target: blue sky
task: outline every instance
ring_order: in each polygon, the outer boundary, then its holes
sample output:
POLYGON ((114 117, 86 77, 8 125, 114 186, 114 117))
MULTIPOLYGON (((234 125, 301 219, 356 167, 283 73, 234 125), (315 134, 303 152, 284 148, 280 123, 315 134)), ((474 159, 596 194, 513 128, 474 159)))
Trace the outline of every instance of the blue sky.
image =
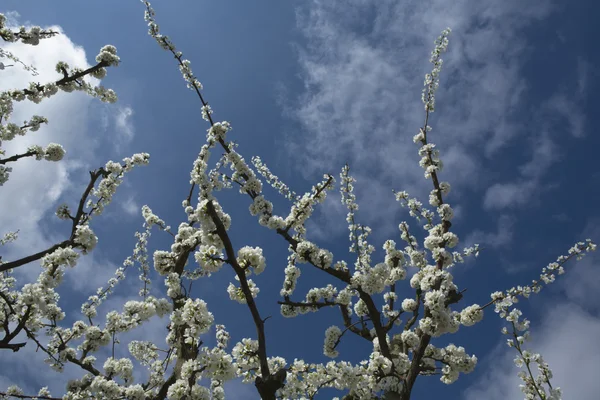
MULTIPOLYGON (((440 177, 453 185, 448 200, 457 213, 452 229, 460 238, 459 247, 480 243, 485 249, 477 260, 455 268, 453 273, 460 288, 467 288, 464 305, 487 302, 491 292, 527 283, 579 239, 600 240, 599 194, 600 170, 596 164, 598 104, 593 95, 599 88, 595 36, 599 33, 592 20, 598 5, 590 1, 564 2, 540 0, 530 4, 514 0, 499 2, 457 1, 401 2, 377 0, 282 2, 200 1, 156 2, 157 21, 191 63, 217 119, 232 123, 231 136, 247 160, 258 154, 270 169, 297 192, 305 192, 326 173, 337 175, 347 161, 357 181, 360 221, 372 226, 377 263, 384 257, 380 246, 390 237, 400 243, 398 223, 405 219, 417 233, 416 223, 394 200, 391 189, 404 190, 426 202, 432 183, 424 179, 413 138, 424 119, 421 90, 434 40, 447 25, 453 29, 444 62, 429 139, 438 146, 445 167, 440 177)), ((180 206, 189 189, 189 170, 205 138, 207 123, 200 118, 198 98, 187 89, 173 60, 148 35, 141 2, 131 1, 80 2, 72 0, 52 3, 5 0, 1 10, 17 23, 60 27, 61 35, 34 48, 16 44, 5 47, 39 68, 42 83, 55 78, 54 65, 59 58, 75 65, 91 64, 102 45, 116 45, 122 64, 110 70, 103 84, 116 90, 120 102, 109 106, 79 94, 63 95, 37 106, 28 103, 15 109, 15 121, 36 113, 50 118, 49 125, 13 144, 14 149, 54 141, 64 144, 68 154, 62 163, 18 162, 11 179, 0 192, 0 227, 4 230, 22 229, 19 241, 5 250, 4 260, 32 253, 62 239, 68 228, 52 215, 60 202, 77 200, 86 182, 87 170, 141 151, 151 154, 151 164, 131 172, 105 214, 91 225, 100 239, 97 249, 68 277, 61 300, 74 319, 82 301, 105 282, 135 247, 134 231, 142 229, 141 207, 144 203, 175 228, 185 217, 180 206)), ((600 389, 596 376, 600 363, 600 313, 598 256, 594 254, 577 263, 570 263, 560 280, 520 306, 533 325, 531 348, 544 354, 567 398, 593 399, 600 389)), ((284 320, 277 307, 287 252, 285 243, 272 232, 259 226, 247 210, 249 200, 231 190, 220 197, 224 209, 233 217, 232 239, 235 246, 262 246, 267 260, 267 271, 255 280, 261 289, 258 299, 261 314, 274 316, 267 323, 268 355, 321 363, 324 330, 342 320, 334 309, 284 320)), ((439 345, 454 342, 480 358, 475 372, 446 387, 435 377, 418 379, 414 399, 444 395, 449 399, 520 399, 513 357, 499 331, 502 321, 488 311, 484 322, 441 339, 439 345)), ((225 289, 234 274, 224 268, 219 274, 194 284, 194 294, 206 300, 218 323, 225 324, 235 341, 255 334, 247 308, 229 300, 225 289)), ((351 264, 344 213, 336 191, 308 224, 309 238, 351 264)), ((63 382, 41 364, 42 358, 31 345, 18 354, 2 354, 2 385, 15 382, 34 389, 50 383, 57 395, 63 382), (41 363, 22 362, 25 353, 41 363)), ((108 304, 115 307, 138 293, 137 272, 131 271, 108 304)), ((300 300, 309 288, 335 283, 304 267, 295 296, 300 300)), ((353 338, 340 346, 341 357, 355 362, 368 356, 370 347, 353 338)), ((31 77, 15 68, 0 71, 0 89, 25 86, 31 77)), ((254 387, 230 384, 231 398, 256 399, 254 387)), ((130 337, 150 336, 160 340, 165 319, 130 337)), ((155 231, 149 250, 169 248, 169 237, 155 231)), ((270 192, 277 213, 286 215, 290 204, 270 192)), ((38 264, 19 270, 23 280, 36 277, 38 264)), ((400 299, 412 296, 408 283, 399 292, 400 299)), ((153 285, 162 291, 162 278, 153 285)), ((332 398, 326 390, 320 398, 332 398)), ((64 375, 77 376, 75 369, 64 375)))

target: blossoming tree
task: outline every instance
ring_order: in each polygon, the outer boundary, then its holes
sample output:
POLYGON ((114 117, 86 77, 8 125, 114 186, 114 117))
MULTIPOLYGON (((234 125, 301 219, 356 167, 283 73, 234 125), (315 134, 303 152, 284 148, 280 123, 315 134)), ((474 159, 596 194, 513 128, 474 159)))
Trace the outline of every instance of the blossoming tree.
MULTIPOLYGON (((70 237, 52 247, 16 260, 0 260, 0 328, 0 350, 17 352, 30 343, 43 350, 51 367, 59 371, 68 363, 81 368, 82 378, 69 382, 63 399, 225 399, 224 382, 237 378, 254 385, 262 399, 313 399, 322 388, 335 388, 345 393, 343 399, 409 399, 418 377, 438 374, 447 385, 475 369, 477 358, 460 345, 435 346, 439 338, 480 322, 489 306, 508 323, 502 332, 509 336, 508 345, 514 347, 525 399, 561 399, 561 390, 551 384, 552 373, 541 355, 524 350, 530 323, 514 305, 520 297, 529 297, 564 272, 564 266, 571 258, 580 258, 597 247, 588 239, 575 245, 542 270, 540 277, 531 284, 493 293, 487 304, 464 304, 463 293, 451 275, 451 267, 479 254, 478 245, 453 252, 459 241, 452 229, 453 209, 446 200, 451 184, 440 180, 443 163, 430 135, 429 116, 435 110, 435 94, 450 31, 446 29, 436 41, 430 60, 434 68, 425 77, 423 93, 424 123, 412 140, 417 145, 425 178, 433 182, 427 207, 404 191, 395 192, 395 197, 428 233, 421 247, 406 221, 399 224, 403 248, 392 239, 385 241, 383 262, 373 261, 374 246, 369 243, 370 228, 356 221, 358 206, 353 190, 354 180, 347 165, 342 168, 339 183, 342 201, 346 207, 352 252, 357 256, 350 262, 337 259, 329 250, 307 240, 306 221, 334 187, 335 177, 327 175, 307 193, 298 196, 274 175, 258 156, 249 165, 228 137, 231 126, 227 121, 217 122, 189 62, 168 37, 161 34, 149 1, 143 1, 150 36, 174 58, 189 88, 199 96, 202 118, 208 122, 208 133, 190 173, 190 192, 181 204, 188 219, 173 230, 147 206, 142 207, 145 231, 137 234, 138 242, 133 254, 102 289, 81 306, 86 319, 64 326, 65 313, 58 305, 58 291, 67 267, 75 268, 79 258, 94 249, 98 239, 89 225, 109 203, 127 171, 149 162, 149 154, 141 153, 93 170, 75 211, 63 204, 55 215, 72 223, 70 237), (255 301, 260 289, 251 277, 263 273, 267 264, 262 249, 232 242, 232 220, 217 198, 217 192, 235 187, 250 201, 249 211, 269 235, 277 236, 290 250, 279 302, 282 316, 289 318, 331 307, 339 310, 340 322, 324 331, 323 353, 333 361, 318 364, 297 359, 291 362, 268 352, 265 321, 255 301), (216 345, 208 348, 201 339, 216 322, 206 303, 187 292, 184 283, 209 277, 223 268, 232 268, 237 279, 226 290, 232 300, 246 305, 256 328, 256 335, 229 346, 229 334, 224 325, 215 325, 216 345), (159 356, 163 343, 133 341, 128 344, 130 355, 150 373, 148 381, 134 383, 132 359, 110 357, 100 366, 94 355, 113 342, 115 336, 142 325, 154 316, 169 315, 164 356, 159 356), (95 321, 98 307, 125 276, 125 270, 138 263, 144 284, 139 300, 125 303, 122 312, 109 311, 104 324, 95 321), (173 235, 171 250, 153 252, 154 270, 164 277, 167 297, 159 298, 149 295, 150 280, 147 243, 154 226, 173 235), (346 335, 354 335, 371 344, 373 350, 359 363, 339 360, 338 346, 346 335), (316 268, 334 284, 309 290, 302 299, 294 293, 302 268, 316 268), (264 181, 293 203, 288 212, 278 215, 263 192, 264 181), (18 283, 12 272, 25 264, 41 262, 41 272, 35 282, 18 283), (225 154, 210 167, 210 154, 220 147, 225 154), (208 387, 200 384, 200 380, 210 380, 208 387)), ((60 92, 83 91, 105 102, 116 102, 115 92, 92 83, 105 77, 108 68, 119 64, 116 48, 109 45, 102 48, 93 67, 84 70, 59 62, 55 67, 60 79, 45 84, 31 83, 28 87, 0 93, 0 144, 39 129, 48 120, 36 115, 22 125, 10 122, 14 102, 29 101, 38 103, 60 92)), ((66 152, 60 144, 51 144, 44 148, 34 145, 21 154, 7 154, 0 148, 0 187, 9 180, 12 164, 25 157, 59 162, 66 152)), ((36 27, 11 31, 0 13, 0 35, 5 42, 21 41, 32 46, 58 33, 36 27)), ((33 395, 13 386, 0 393, 3 397, 55 399, 45 387, 33 395)), ((35 67, 24 64, 16 55, 0 48, 0 55, 35 74, 35 67)), ((5 232, 1 245, 17 239, 17 232, 5 232)))

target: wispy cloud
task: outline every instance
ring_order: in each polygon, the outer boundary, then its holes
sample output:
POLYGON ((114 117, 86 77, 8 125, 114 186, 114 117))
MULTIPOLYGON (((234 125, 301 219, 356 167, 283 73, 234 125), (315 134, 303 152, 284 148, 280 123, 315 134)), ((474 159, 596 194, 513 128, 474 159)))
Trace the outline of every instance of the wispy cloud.
POLYGON ((486 247, 496 248, 504 246, 510 243, 512 240, 514 229, 514 219, 506 215, 503 215, 498 219, 496 232, 487 232, 480 230, 475 230, 468 235, 464 241, 464 246, 467 247, 471 246, 476 243, 486 247))
MULTIPOLYGON (((310 151, 303 154, 311 167, 322 168, 339 163, 341 158, 352 158, 353 162, 370 161, 387 176, 409 175, 409 182, 421 178, 417 168, 409 168, 410 172, 402 172, 414 162, 416 149, 411 140, 423 121, 424 114, 420 100, 423 76, 430 68, 427 63, 433 40, 445 26, 453 26, 450 51, 444 66, 444 76, 438 106, 440 110, 450 109, 435 126, 451 126, 451 131, 440 130, 431 134, 436 142, 454 143, 491 142, 492 147, 501 145, 511 133, 510 113, 514 110, 525 87, 519 69, 523 62, 518 58, 527 46, 518 35, 520 28, 549 13, 549 2, 542 2, 531 8, 512 1, 488 7, 473 1, 444 2, 435 0, 432 4, 408 6, 390 1, 354 1, 351 8, 345 3, 314 0, 303 10, 299 11, 298 25, 308 40, 307 47, 298 51, 306 89, 294 113, 305 130, 301 140, 310 151)), ((477 158, 465 153, 468 161, 477 165, 477 158)))
MULTIPOLYGON (((438 92, 436 110, 429 122, 433 129, 429 137, 440 149, 444 167, 441 177, 450 181, 454 189, 449 199, 451 204, 460 200, 453 195, 466 193, 463 189, 481 191, 490 186, 487 207, 498 208, 526 204, 539 186, 538 178, 555 160, 555 132, 548 124, 543 135, 531 135, 531 121, 523 117, 541 107, 545 113, 558 113, 568 120, 570 133, 578 137, 584 126, 584 117, 576 109, 581 96, 556 88, 557 93, 544 105, 526 103, 530 87, 523 74, 531 46, 522 32, 553 13, 553 3, 548 0, 529 5, 514 0, 491 4, 468 0, 450 2, 438 0, 425 3, 400 3, 393 1, 356 0, 351 2, 312 0, 300 6, 297 12, 298 26, 307 42, 296 47, 305 89, 296 104, 283 103, 287 114, 295 118, 301 129, 288 139, 288 151, 310 172, 339 170, 346 161, 358 172, 357 193, 366 194, 358 200, 379 205, 366 207, 363 216, 373 224, 381 214, 382 206, 390 210, 394 198, 379 198, 381 184, 425 198, 431 188, 418 165, 417 147, 411 140, 425 120, 420 98, 423 77, 432 67, 427 61, 435 39, 446 26, 452 27, 449 51, 445 54, 440 88, 438 92), (510 143, 525 136, 533 140, 526 145, 531 153, 530 161, 523 166, 523 176, 514 182, 494 182, 489 180, 490 170, 499 162, 507 162, 499 153, 510 143)), ((585 67, 581 66, 578 81, 585 81, 585 67)))
POLYGON ((501 209, 513 206, 518 206, 526 204, 536 188, 536 182, 528 181, 519 181, 521 182, 497 183, 488 188, 485 194, 484 201, 484 207, 487 209, 501 209))
MULTIPOLYGON (((563 156, 556 142, 567 134, 578 139, 585 136, 585 117, 579 106, 584 100, 584 89, 580 88, 574 93, 568 93, 565 89, 561 89, 540 105, 539 110, 532 115, 532 126, 536 126, 536 130, 531 132, 525 142, 530 149, 529 160, 518 167, 518 175, 514 180, 496 183, 487 188, 483 201, 483 207, 488 210, 522 207, 538 200, 537 195, 546 190, 552 189, 554 185, 544 186, 542 179, 551 167, 561 161, 563 156)), ((577 83, 587 79, 581 67, 578 76, 577 83)))
POLYGON ((133 196, 129 196, 125 201, 122 201, 120 205, 124 212, 131 216, 135 216, 139 214, 140 214, 141 207, 135 200, 133 196))
POLYGON ((116 139, 125 143, 129 143, 133 138, 135 133, 131 118, 133 114, 133 109, 130 107, 119 107, 116 111, 115 120, 115 126, 119 135, 116 139))

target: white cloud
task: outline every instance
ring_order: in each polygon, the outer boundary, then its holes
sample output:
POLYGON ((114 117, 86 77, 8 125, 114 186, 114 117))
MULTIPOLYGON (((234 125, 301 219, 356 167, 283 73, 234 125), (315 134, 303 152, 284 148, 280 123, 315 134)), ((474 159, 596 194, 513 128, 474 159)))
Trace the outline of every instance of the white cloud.
POLYGON ((469 247, 476 243, 481 245, 483 247, 489 247, 496 248, 504 246, 512 242, 514 219, 506 215, 503 215, 498 219, 496 232, 486 232, 479 230, 474 231, 469 234, 464 241, 464 246, 469 247))
POLYGON ((9 26, 17 26, 19 25, 18 21, 20 18, 20 14, 16 11, 6 11, 8 12, 4 12, 4 14, 6 18, 6 25, 9 26))
MULTIPOLYGON (((600 319, 572 303, 549 306, 539 328, 532 328, 532 343, 526 343, 526 348, 541 354, 553 372, 552 384, 562 389, 564 398, 583 400, 596 400, 600 389, 600 382, 597 378, 600 358, 600 319)), ((500 346, 478 366, 486 369, 484 376, 466 391, 463 399, 468 400, 477 400, 481 399, 492 400, 519 399, 524 397, 519 389, 520 379, 516 376, 519 370, 514 364, 513 360, 517 354, 515 350, 508 349, 503 340, 500 346)))
POLYGON ((521 182, 497 183, 488 188, 484 197, 484 208, 489 209, 500 209, 523 205, 527 203, 531 197, 533 192, 536 188, 536 182, 528 181, 523 181, 521 182))
MULTIPOLYGON (((34 115, 45 116, 49 122, 38 130, 2 143, 7 156, 22 153, 28 146, 36 144, 43 146, 51 142, 61 143, 67 151, 64 159, 59 162, 37 161, 31 158, 22 159, 10 165, 13 169, 9 179, 0 189, 0 234, 19 229, 19 240, 2 248, 3 261, 10 261, 46 249, 68 237, 68 223, 63 223, 59 232, 52 231, 49 227, 47 218, 54 215, 59 199, 66 198, 74 210, 89 180, 88 171, 103 165, 108 160, 101 160, 96 153, 98 142, 95 129, 88 129, 88 122, 92 116, 91 103, 100 101, 80 92, 68 93, 60 92, 58 94, 37 104, 26 101, 15 103, 11 121, 18 122, 28 120, 34 115)), ((55 37, 41 41, 37 47, 18 43, 6 43, 3 48, 18 57, 25 63, 36 67, 40 74, 34 78, 19 66, 0 71, 0 90, 26 88, 31 80, 42 83, 54 81, 62 76, 53 69, 58 61, 64 61, 73 67, 86 68, 90 66, 83 48, 73 43, 60 27, 52 25, 51 30, 60 32, 55 37)), ((80 289, 94 289, 114 272, 99 267, 97 263, 113 268, 114 264, 108 262, 98 253, 81 259, 81 263, 75 271, 68 271, 67 278, 73 277, 74 287, 80 289), (88 278, 82 279, 91 269, 95 270, 88 278)), ((39 262, 15 270, 17 278, 35 278, 39 272, 39 262)))
MULTIPOLYGON (((545 105, 548 110, 548 116, 553 115, 552 122, 556 124, 556 121, 564 120, 568 126, 567 130, 569 134, 577 138, 583 137, 585 134, 585 117, 578 102, 571 100, 565 93, 559 93, 552 96, 545 105)), ((581 85, 585 78, 581 77, 577 83, 581 85)))
POLYGON ((590 70, 591 68, 590 63, 581 57, 578 57, 577 62, 577 72, 578 94, 582 96, 587 92, 588 82, 590 78, 591 71, 590 70))
POLYGON ((538 127, 537 132, 528 140, 531 150, 530 159, 518 167, 519 175, 512 181, 500 183, 495 183, 488 187, 484 196, 483 205, 486 210, 522 207, 539 200, 539 194, 543 191, 551 188, 555 185, 546 186, 542 185, 542 179, 551 166, 557 163, 563 157, 560 150, 551 136, 560 137, 566 135, 557 127, 561 121, 566 123, 568 135, 578 138, 584 137, 585 118, 577 104, 581 99, 581 93, 575 95, 575 99, 569 98, 563 90, 556 93, 540 106, 540 110, 531 118, 538 127))
POLYGON ((533 144, 533 149, 530 162, 529 161, 520 167, 520 171, 523 176, 533 179, 539 179, 550 166, 558 160, 559 156, 559 152, 556 145, 554 143, 548 136, 547 131, 543 131, 542 134, 532 140, 533 144))
POLYGON ((118 135, 116 135, 115 147, 119 150, 121 146, 130 142, 134 138, 135 132, 134 127, 132 123, 131 118, 133 114, 133 109, 129 106, 124 107, 118 106, 116 112, 114 119, 115 127, 117 131, 118 135))
POLYGON ((131 216, 135 216, 141 213, 141 207, 135 200, 133 196, 129 196, 125 201, 121 202, 121 207, 125 213, 126 213, 131 216))

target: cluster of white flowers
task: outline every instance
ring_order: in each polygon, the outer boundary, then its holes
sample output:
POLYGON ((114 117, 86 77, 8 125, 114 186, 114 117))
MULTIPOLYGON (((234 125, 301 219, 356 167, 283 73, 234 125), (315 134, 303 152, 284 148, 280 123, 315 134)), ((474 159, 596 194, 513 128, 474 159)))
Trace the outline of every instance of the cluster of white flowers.
POLYGON ((224 248, 220 239, 216 233, 216 226, 215 222, 209 214, 208 211, 208 204, 210 201, 214 209, 225 230, 229 230, 231 223, 231 218, 228 214, 224 212, 220 204, 213 198, 200 200, 193 213, 188 214, 188 220, 191 222, 200 222, 203 229, 200 231, 201 239, 201 243, 208 245, 212 245, 220 249, 224 248))
POLYGON ((333 259, 333 254, 329 251, 325 249, 320 249, 314 243, 304 240, 297 244, 295 251, 296 257, 297 262, 302 263, 311 263, 316 266, 322 269, 327 269, 331 267, 333 259))
MULTIPOLYGON (((15 232, 6 232, 2 238, 0 238, 0 246, 4 245, 8 243, 13 242, 18 239, 18 231, 13 231, 15 232)), ((2 262, 0 259, 0 264, 2 264, 2 262)), ((0 282, 1 284, 1 280, 0 282)))
POLYGON ((279 180, 279 178, 270 171, 268 167, 264 164, 260 157, 254 156, 251 160, 253 165, 256 169, 265 179, 268 183, 282 195, 286 198, 291 201, 297 201, 301 199, 297 196, 295 192, 290 190, 286 184, 279 180))
POLYGON ((38 160, 38 161, 43 159, 45 155, 45 151, 44 150, 41 146, 37 145, 32 145, 27 147, 27 154, 29 154, 34 155, 36 160, 38 160))
POLYGON ((125 303, 123 313, 112 311, 107 314, 106 321, 106 328, 110 333, 125 332, 131 330, 156 315, 161 317, 171 311, 171 305, 167 299, 157 299, 150 296, 143 301, 129 301, 125 303))
POLYGON ((106 373, 112 376, 118 377, 124 380, 126 384, 131 382, 133 379, 133 364, 131 360, 127 358, 115 359, 110 356, 105 362, 103 367, 106 373))
POLYGON ((467 326, 471 326, 478 322, 480 322, 483 318, 483 311, 477 303, 473 305, 469 306, 462 310, 460 314, 460 321, 462 325, 467 326))
POLYGON ((210 143, 221 140, 224 140, 226 133, 232 129, 230 123, 226 121, 221 122, 217 122, 212 125, 208 130, 207 138, 207 142, 210 143))
POLYGON ((161 275, 167 275, 174 267, 176 259, 175 255, 172 252, 158 250, 153 253, 154 269, 161 275))
POLYGON ((340 185, 341 201, 348 209, 346 221, 348 222, 348 228, 350 232, 349 237, 351 244, 350 251, 359 253, 357 260, 357 269, 361 270, 370 264, 370 247, 366 243, 366 237, 370 231, 368 227, 356 224, 354 219, 355 213, 359 208, 356 202, 356 197, 353 192, 354 188, 353 183, 357 182, 349 173, 349 167, 346 163, 340 174, 341 181, 340 185), (358 230, 362 232, 360 235, 355 235, 358 230))
POLYGON ((129 172, 135 166, 149 165, 149 153, 136 153, 131 158, 127 157, 123 159, 124 165, 117 166, 115 162, 109 161, 102 170, 102 179, 95 189, 92 190, 91 194, 98 199, 94 202, 91 198, 85 205, 93 210, 89 214, 97 215, 101 214, 106 206, 110 203, 117 189, 123 182, 123 176, 125 172, 129 172))
POLYGON ((334 181, 332 176, 327 174, 323 176, 323 180, 320 184, 313 186, 310 193, 306 193, 297 201, 293 205, 289 214, 285 219, 285 224, 287 229, 292 228, 297 232, 303 234, 305 231, 304 224, 314 211, 314 206, 325 201, 327 194, 327 190, 332 190, 334 181))
POLYGON ((120 59, 117 55, 117 51, 115 47, 111 45, 107 45, 102 47, 99 54, 95 58, 97 63, 104 63, 108 66, 118 66, 120 59))
POLYGON ((312 288, 307 292, 305 302, 308 303, 316 303, 323 299, 327 301, 332 301, 336 298, 337 290, 333 285, 329 284, 323 288, 312 288))
POLYGON ((240 266, 245 269, 247 274, 250 274, 253 270, 257 275, 263 272, 266 266, 265 258, 260 247, 255 247, 245 246, 238 250, 237 262, 240 266), (249 269, 252 267, 252 270, 249 269))
POLYGON ((210 122, 210 116, 213 112, 210 106, 211 105, 206 104, 201 107, 201 111, 202 117, 203 119, 210 122))
POLYGON ((432 345, 428 345, 425 351, 425 365, 435 366, 435 361, 443 362, 444 366, 442 369, 442 375, 440 379, 444 384, 450 384, 454 382, 458 379, 459 373, 469 373, 473 371, 477 363, 477 357, 473 355, 469 356, 463 347, 458 347, 453 344, 451 344, 442 349, 436 348, 432 345))
POLYGON ((66 220, 70 218, 71 217, 70 213, 70 209, 68 205, 63 203, 57 207, 57 212, 56 210, 55 214, 59 219, 66 220))
MULTIPOLYGON (((193 167, 190 173, 190 184, 195 184, 199 186, 202 191, 204 191, 204 195, 208 195, 212 189, 212 185, 208 178, 206 174, 206 170, 208 169, 207 161, 210 155, 210 148, 215 146, 214 144, 209 146, 208 144, 204 144, 201 149, 201 150, 193 164, 193 167)), ((186 206, 186 212, 189 214, 194 210, 188 203, 186 206), (187 210, 188 206, 191 210, 187 210)))
MULTIPOLYGON (((17 135, 23 136, 29 131, 33 132, 38 131, 42 123, 48 123, 48 120, 44 117, 34 115, 29 121, 24 123, 24 125, 20 126, 16 124, 10 122, 5 125, 0 124, 0 141, 10 141, 14 139, 17 135)), ((6 119, 10 114, 9 110, 5 111, 4 110, 0 112, 6 119)))
POLYGON ((85 254, 89 253, 96 245, 98 241, 97 237, 89 226, 90 225, 77 225, 76 228, 73 241, 74 243, 82 248, 82 253, 85 254))
MULTIPOLYGON (((241 304, 246 304, 247 302, 243 289, 239 287, 232 283, 230 283, 227 289, 230 299, 236 301, 241 304)), ((247 282, 249 290, 251 294, 252 298, 256 298, 260 290, 253 281, 252 279, 248 279, 247 282)), ((239 277, 235 275, 235 280, 239 282, 239 277)))
POLYGON ((39 44, 40 39, 51 37, 58 33, 53 31, 43 30, 38 26, 33 26, 28 29, 22 25, 16 33, 6 26, 6 16, 0 12, 0 38, 7 42, 15 42, 20 40, 23 43, 35 46, 39 44))
POLYGON ((236 371, 236 375, 243 377, 243 382, 250 382, 259 366, 258 347, 258 341, 247 338, 244 338, 234 346, 231 353, 235 363, 236 371))
POLYGON ((196 262, 202 266, 203 270, 209 273, 213 273, 218 271, 223 265, 223 252, 213 245, 201 245, 194 255, 196 262))
POLYGON ((199 356, 199 362, 204 368, 203 375, 211 379, 221 380, 225 381, 235 378, 236 371, 236 367, 233 362, 233 357, 227 353, 224 349, 216 347, 218 348, 208 349, 204 348, 202 353, 199 356))
POLYGON ((325 340, 323 350, 324 354, 329 357, 334 358, 338 356, 339 352, 335 348, 339 342, 342 332, 339 327, 335 326, 331 326, 326 330, 325 335, 325 340))
POLYGON ((296 286, 297 280, 301 274, 301 270, 295 266, 296 256, 294 252, 288 256, 288 263, 284 271, 285 272, 285 276, 283 284, 283 287, 280 292, 280 296, 284 297, 292 295, 294 291, 296 286))
MULTIPOLYGON (((142 205, 142 215, 145 221, 144 228, 150 228, 154 225, 158 225, 162 230, 170 230, 170 227, 166 226, 165 222, 156 215, 152 211, 147 205, 142 205)), ((117 172, 121 166, 116 163, 114 163, 110 166, 114 168, 108 169, 109 165, 108 163, 106 169, 112 172, 117 172)))
POLYGON ((185 344, 197 344, 199 335, 208 331, 214 321, 213 313, 209 312, 206 304, 203 300, 187 298, 182 308, 173 310, 170 316, 171 324, 170 330, 166 340, 171 346, 178 347, 179 345, 176 341, 176 331, 183 326, 184 331, 183 335, 185 344))
POLYGON ((434 64, 434 68, 430 74, 426 74, 425 79, 423 92, 422 93, 422 100, 425 105, 425 110, 428 112, 433 112, 435 107, 435 93, 439 86, 439 75, 443 61, 440 57, 442 53, 446 51, 449 44, 448 37, 451 32, 451 28, 446 28, 441 34, 435 42, 435 47, 430 58, 430 62, 434 64))
POLYGON ((167 287, 167 295, 171 298, 176 298, 180 296, 181 292, 181 280, 180 275, 174 272, 170 272, 165 280, 165 284, 167 287))
MULTIPOLYGON (((293 304, 283 303, 281 306, 281 313, 284 317, 289 318, 295 317, 299 314, 305 314, 309 312, 315 312, 319 310, 319 305, 321 300, 325 301, 327 305, 332 305, 336 304, 349 305, 351 296, 349 288, 343 289, 338 295, 338 290, 332 285, 330 284, 322 288, 311 288, 306 294, 304 302, 299 304, 293 304)), ((292 290, 288 289, 284 286, 280 293, 287 301, 292 293, 292 290)), ((297 269, 299 276, 300 270, 292 265, 287 268, 297 269)))
POLYGON ((171 246, 171 252, 178 256, 186 251, 190 249, 194 249, 201 241, 202 231, 190 226, 190 224, 182 222, 179 226, 174 242, 171 246))
POLYGON ((8 181, 11 171, 12 173, 12 169, 11 167, 7 167, 4 165, 0 165, 0 186, 2 186, 8 181))
POLYGON ((68 246, 63 248, 59 248, 43 257, 42 260, 42 266, 45 268, 55 268, 62 265, 67 265, 74 268, 79 257, 79 254, 73 250, 72 246, 68 246))
POLYGON ((417 301, 413 299, 407 298, 408 299, 404 299, 401 305, 402 309, 407 312, 412 312, 416 310, 418 306, 418 305, 417 301))
POLYGON ((124 265, 126 268, 134 264, 134 258, 139 263, 141 274, 140 272, 139 279, 144 283, 144 287, 140 290, 139 295, 144 297, 148 295, 151 282, 150 278, 148 277, 150 269, 148 262, 148 257, 147 244, 149 236, 151 235, 150 228, 146 228, 146 231, 142 233, 138 232, 135 233, 137 240, 133 253, 133 257, 129 257, 124 261, 124 265))

